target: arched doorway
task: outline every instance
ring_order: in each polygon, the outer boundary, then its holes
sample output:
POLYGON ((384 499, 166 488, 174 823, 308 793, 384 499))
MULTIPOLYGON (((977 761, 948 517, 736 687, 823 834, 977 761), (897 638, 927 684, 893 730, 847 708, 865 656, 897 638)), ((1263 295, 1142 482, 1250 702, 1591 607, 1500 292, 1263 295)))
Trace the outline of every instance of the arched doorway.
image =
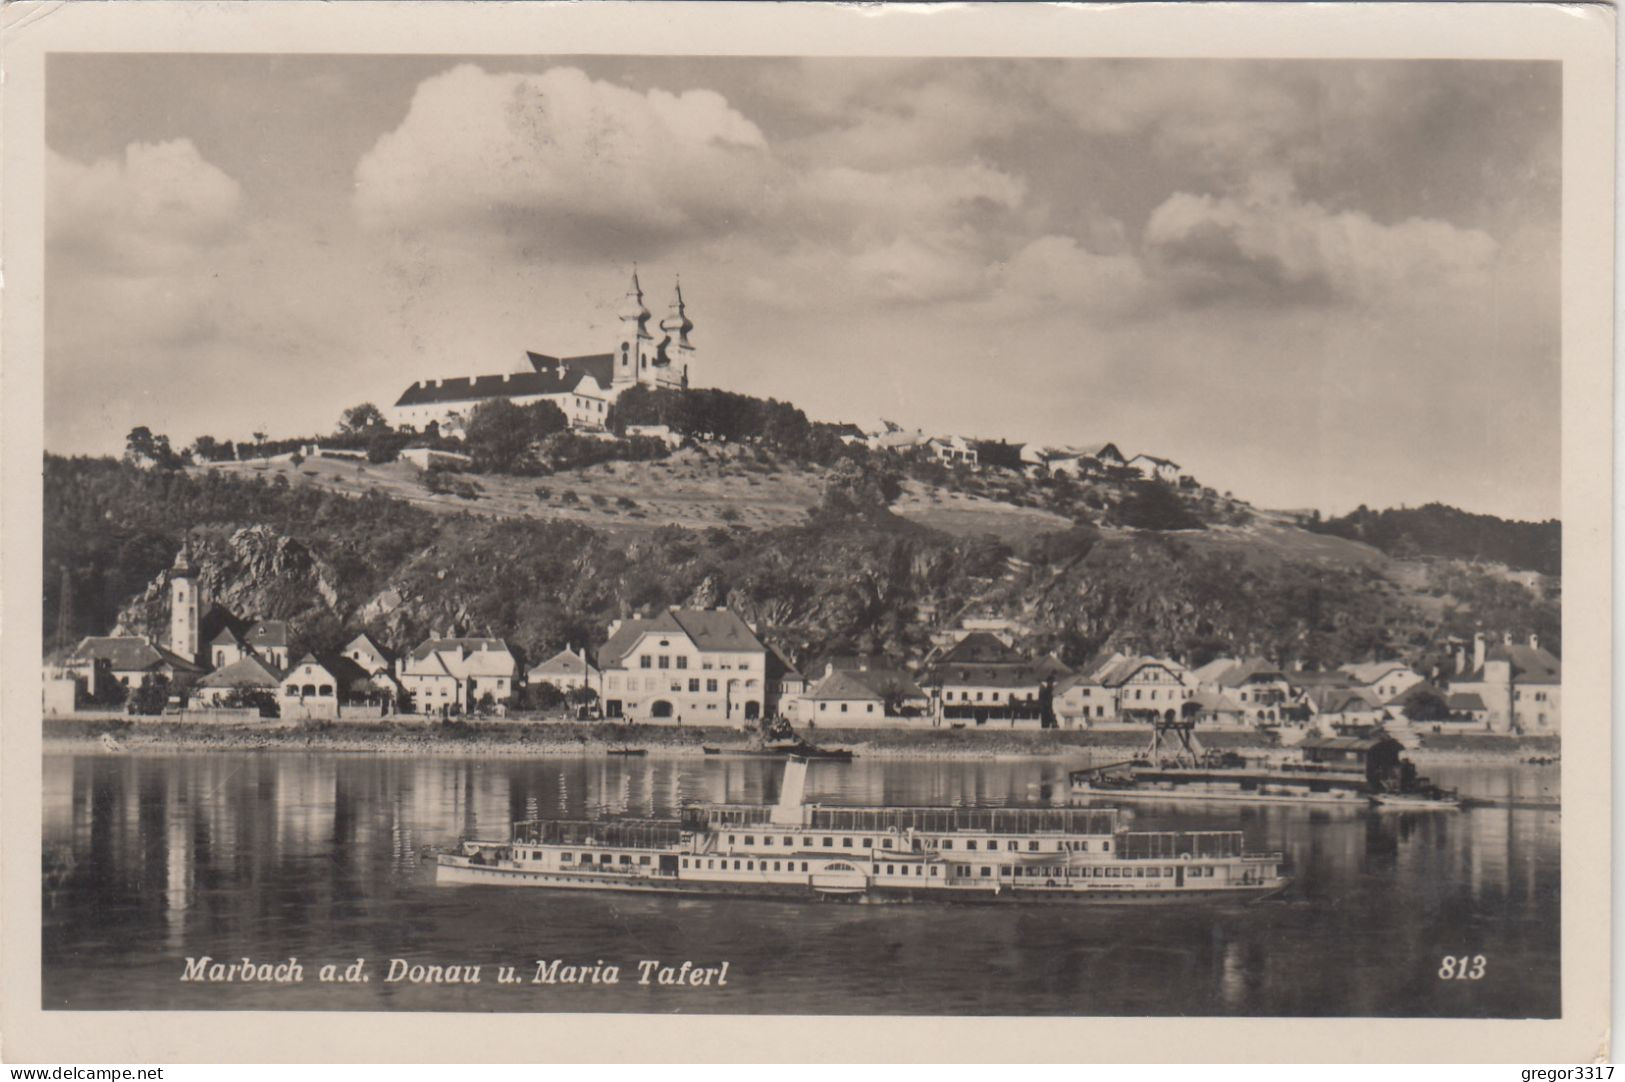
POLYGON ((748 720, 755 720, 759 718, 760 714, 760 704, 755 701, 750 701, 745 704, 745 718, 748 720))
POLYGON ((658 719, 670 719, 673 715, 673 706, 671 702, 666 700, 655 700, 651 707, 651 717, 658 719))
POLYGON ((1172 724, 1177 720, 1175 710, 1170 709, 1165 712, 1164 719, 1166 722, 1172 724))

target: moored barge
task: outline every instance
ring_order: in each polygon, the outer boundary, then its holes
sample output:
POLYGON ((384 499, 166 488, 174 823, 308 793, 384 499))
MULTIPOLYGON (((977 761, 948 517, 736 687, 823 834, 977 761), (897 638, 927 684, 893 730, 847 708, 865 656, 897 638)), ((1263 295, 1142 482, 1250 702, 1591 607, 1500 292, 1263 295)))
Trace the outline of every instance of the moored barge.
POLYGON ((788 760, 781 799, 774 805, 704 803, 686 806, 679 817, 664 819, 529 820, 515 823, 508 840, 470 840, 438 858, 436 881, 443 884, 493 884, 557 889, 889 902, 935 901, 1021 903, 1245 901, 1280 891, 1286 884, 1281 853, 1246 853, 1241 831, 1129 831, 1116 808, 836 807, 802 803, 806 761, 788 760))

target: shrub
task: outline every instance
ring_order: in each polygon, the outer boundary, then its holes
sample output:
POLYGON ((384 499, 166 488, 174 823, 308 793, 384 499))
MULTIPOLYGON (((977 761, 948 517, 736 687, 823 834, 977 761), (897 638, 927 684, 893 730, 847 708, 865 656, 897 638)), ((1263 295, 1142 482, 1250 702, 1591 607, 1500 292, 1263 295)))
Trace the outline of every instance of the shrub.
POLYGON ((567 490, 560 496, 560 502, 573 505, 580 503, 578 494, 573 490, 567 490))

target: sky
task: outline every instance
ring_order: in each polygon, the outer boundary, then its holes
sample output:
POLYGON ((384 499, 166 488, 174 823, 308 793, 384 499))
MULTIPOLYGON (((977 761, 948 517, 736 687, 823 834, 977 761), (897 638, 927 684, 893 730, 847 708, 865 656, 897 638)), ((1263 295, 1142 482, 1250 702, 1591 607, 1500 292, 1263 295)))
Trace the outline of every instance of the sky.
POLYGON ((1171 457, 1204 483, 1268 507, 1345 510, 1439 502, 1520 519, 1559 514, 1560 66, 1548 62, 947 59, 54 54, 47 70, 46 448, 61 453, 115 454, 140 423, 174 440, 325 433, 351 404, 390 404, 412 380, 520 370, 525 349, 558 355, 609 351, 634 264, 656 320, 665 314, 678 273, 695 327, 691 382, 795 402, 812 417, 1043 444, 1115 442, 1123 452, 1171 457))

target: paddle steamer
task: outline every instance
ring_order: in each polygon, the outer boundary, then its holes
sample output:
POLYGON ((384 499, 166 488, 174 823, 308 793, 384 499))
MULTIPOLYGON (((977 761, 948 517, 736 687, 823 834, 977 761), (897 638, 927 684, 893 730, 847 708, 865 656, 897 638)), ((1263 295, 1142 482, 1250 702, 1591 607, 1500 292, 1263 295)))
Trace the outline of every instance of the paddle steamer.
POLYGON ((1103 808, 837 807, 803 803, 806 760, 787 761, 780 801, 771 805, 703 803, 686 806, 677 819, 528 820, 514 823, 508 840, 465 840, 456 851, 439 855, 435 876, 440 884, 493 884, 576 890, 844 899, 863 902, 952 901, 1018 903, 1241 901, 1273 893, 1285 887, 1282 853, 1246 853, 1241 831, 1129 831, 1117 809, 1103 808))

